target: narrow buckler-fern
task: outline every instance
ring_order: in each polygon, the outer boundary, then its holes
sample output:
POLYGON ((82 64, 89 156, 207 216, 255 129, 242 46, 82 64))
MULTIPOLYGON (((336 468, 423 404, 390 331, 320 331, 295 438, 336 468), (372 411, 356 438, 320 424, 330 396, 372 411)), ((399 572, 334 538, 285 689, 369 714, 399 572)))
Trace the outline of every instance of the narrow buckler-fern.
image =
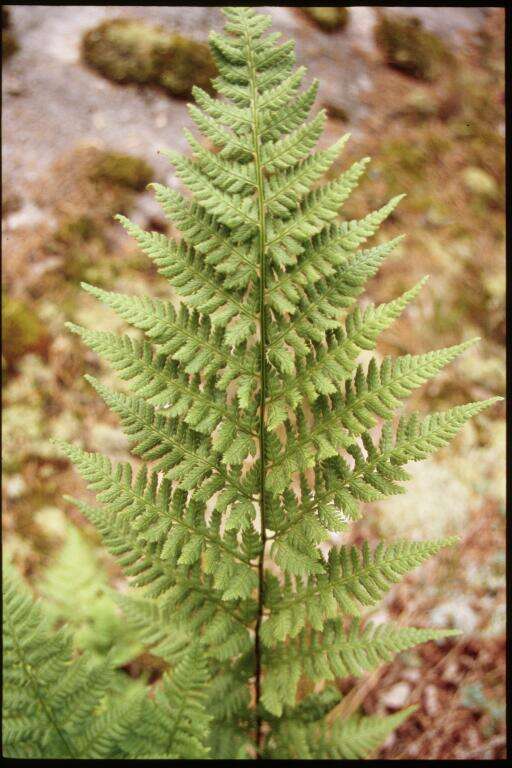
POLYGON ((411 710, 384 717, 337 717, 338 678, 363 675, 415 644, 448 636, 453 631, 368 623, 364 615, 401 578, 454 539, 332 546, 327 557, 320 546, 363 514, 361 504, 404 492, 407 462, 420 460, 448 443, 469 419, 491 404, 494 398, 426 416, 399 413, 405 399, 474 342, 420 354, 360 360, 420 292, 424 280, 385 304, 360 308, 355 300, 401 239, 372 243, 372 237, 401 200, 397 196, 360 220, 343 221, 343 205, 363 176, 370 158, 353 163, 334 180, 321 182, 343 151, 348 135, 326 148, 315 149, 327 119, 323 111, 311 115, 318 83, 303 85, 305 68, 295 68, 294 45, 268 33, 271 18, 246 7, 227 7, 224 34, 210 33, 210 45, 219 73, 214 83, 218 99, 196 87, 189 114, 198 131, 187 133, 189 156, 166 152, 187 193, 154 184, 154 193, 180 238, 144 231, 122 216, 117 218, 169 283, 168 299, 118 294, 86 284, 82 287, 142 333, 126 335, 69 325, 93 351, 102 356, 130 388, 117 393, 90 376, 88 380, 117 417, 130 441, 136 464, 118 463, 74 445, 60 444, 96 496, 97 506, 76 502, 123 570, 133 590, 119 599, 120 610, 137 625, 148 648, 165 659, 166 670, 151 696, 142 680, 120 694, 122 673, 108 658, 102 662, 72 652, 66 631, 53 632, 12 571, 6 578, 5 618, 6 698, 4 747, 11 757, 112 757, 356 759, 370 755, 411 710))

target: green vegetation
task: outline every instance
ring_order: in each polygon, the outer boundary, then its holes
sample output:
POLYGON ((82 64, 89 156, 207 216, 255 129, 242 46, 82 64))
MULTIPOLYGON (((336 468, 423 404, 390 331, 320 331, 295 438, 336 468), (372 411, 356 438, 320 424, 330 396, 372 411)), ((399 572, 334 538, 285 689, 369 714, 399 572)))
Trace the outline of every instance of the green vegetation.
POLYGON ((97 548, 75 527, 68 524, 65 530, 65 542, 51 564, 38 581, 38 589, 47 603, 46 613, 56 627, 65 624, 73 635, 73 641, 79 649, 104 658, 110 655, 116 666, 122 666, 137 656, 142 651, 142 646, 128 626, 115 599, 116 592, 109 587, 107 571, 97 548))
POLYGON ((147 162, 139 158, 129 155, 113 152, 104 152, 99 154, 96 160, 91 163, 90 179, 108 183, 139 192, 144 190, 153 177, 153 170, 147 162))
POLYGON ((158 85, 175 97, 188 97, 194 84, 209 89, 211 79, 217 73, 208 48, 205 44, 192 40, 159 26, 152 26, 140 21, 128 19, 118 19, 107 21, 86 33, 82 43, 82 55, 86 64, 114 82, 125 84, 129 83, 158 85))
POLYGON ((2 295, 2 354, 9 368, 14 367, 17 363, 28 351, 43 351, 48 340, 44 325, 32 307, 23 300, 6 295, 2 295))
POLYGON ((344 29, 348 21, 349 16, 349 12, 348 8, 331 6, 332 7, 303 7, 302 9, 307 16, 319 27, 326 32, 332 32, 344 29))
POLYGON ((414 17, 398 17, 385 15, 380 18, 375 31, 375 41, 384 54, 387 64, 407 74, 417 78, 429 81, 437 79, 450 67, 454 67, 454 60, 452 55, 440 38, 424 29, 420 20, 414 17))

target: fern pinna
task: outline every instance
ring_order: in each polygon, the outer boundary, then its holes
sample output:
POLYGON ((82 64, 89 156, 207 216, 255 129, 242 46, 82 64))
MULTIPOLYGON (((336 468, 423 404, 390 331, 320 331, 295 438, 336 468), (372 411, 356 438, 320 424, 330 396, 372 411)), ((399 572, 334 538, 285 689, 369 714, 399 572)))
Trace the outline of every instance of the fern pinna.
MULTIPOLYGON (((104 357, 130 386, 132 394, 115 393, 93 378, 87 378, 119 418, 141 464, 135 474, 129 462, 113 466, 107 457, 64 444, 62 448, 97 495, 100 508, 78 505, 99 530, 106 545, 140 593, 149 621, 162 612, 170 620, 159 628, 197 643, 196 659, 206 667, 204 717, 180 715, 189 731, 169 753, 184 758, 196 755, 200 743, 211 758, 361 758, 373 751, 410 710, 388 717, 326 718, 341 698, 333 681, 342 676, 363 674, 415 644, 449 635, 450 631, 365 624, 360 616, 406 573, 452 541, 401 542, 371 547, 332 546, 326 558, 319 546, 360 516, 360 504, 402 492, 406 466, 445 445, 468 419, 492 403, 491 399, 428 416, 409 415, 393 420, 403 400, 473 343, 358 366, 359 353, 374 349, 379 334, 391 325, 420 290, 422 282, 389 303, 360 309, 353 303, 399 239, 368 248, 364 246, 399 202, 399 196, 361 220, 339 222, 337 214, 365 171, 368 158, 355 163, 333 182, 317 184, 344 148, 346 136, 329 148, 313 151, 326 122, 323 110, 309 119, 318 83, 300 89, 305 69, 294 69, 294 42, 278 43, 279 34, 265 34, 271 19, 248 8, 228 8, 225 35, 211 33, 210 44, 220 73, 213 83, 221 98, 215 99, 197 87, 189 114, 207 143, 187 132, 193 157, 166 152, 191 197, 155 183, 155 194, 181 238, 145 232, 122 216, 118 218, 167 279, 181 302, 116 294, 85 284, 84 288, 145 334, 145 340, 70 325, 90 348, 104 357)), ((153 723, 145 748, 163 743, 151 737, 159 728, 153 723)), ((135 757, 144 755, 143 743, 132 738, 135 757)), ((157 724, 166 721, 164 702, 157 724)))

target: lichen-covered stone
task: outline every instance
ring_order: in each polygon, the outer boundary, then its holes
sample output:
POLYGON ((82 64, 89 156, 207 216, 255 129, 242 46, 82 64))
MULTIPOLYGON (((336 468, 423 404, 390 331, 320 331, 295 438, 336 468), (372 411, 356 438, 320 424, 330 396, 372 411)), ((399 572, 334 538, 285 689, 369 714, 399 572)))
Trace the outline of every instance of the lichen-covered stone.
POLYGON ((375 33, 375 39, 377 44, 382 51, 388 65, 416 78, 431 81, 437 79, 447 67, 454 65, 454 58, 441 39, 434 34, 424 29, 421 20, 415 17, 400 18, 388 16, 382 16, 376 26, 375 33))
POLYGON ((86 33, 82 43, 82 54, 84 62, 112 81, 123 84, 133 83, 159 85, 174 96, 188 97, 194 84, 206 89, 210 88, 210 79, 216 75, 216 68, 207 45, 190 39, 159 26, 149 25, 139 20, 118 19, 107 21, 86 33))
POLYGON ((314 23, 323 30, 329 32, 338 31, 344 28, 348 21, 349 13, 347 7, 304 7, 303 10, 314 23))

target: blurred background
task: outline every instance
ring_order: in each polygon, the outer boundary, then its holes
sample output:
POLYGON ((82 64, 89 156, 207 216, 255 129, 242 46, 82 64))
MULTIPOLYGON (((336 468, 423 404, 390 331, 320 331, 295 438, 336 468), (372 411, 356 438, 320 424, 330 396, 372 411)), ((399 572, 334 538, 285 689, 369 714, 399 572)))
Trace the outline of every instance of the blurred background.
MULTIPOLYGON (((158 675, 158 660, 142 652, 121 622, 109 590, 125 588, 122 578, 79 513, 62 499, 64 493, 87 499, 83 484, 48 441, 56 436, 119 459, 128 457, 127 444, 115 420, 82 377, 86 371, 114 383, 114 376, 63 325, 70 320, 96 329, 117 330, 122 324, 78 287, 81 280, 122 292, 169 297, 169 288, 111 217, 121 211, 145 228, 169 232, 169 224, 145 187, 151 180, 177 185, 159 148, 188 149, 181 129, 191 126, 186 106, 193 83, 206 87, 215 70, 205 44, 209 29, 222 27, 220 10, 208 7, 94 6, 2 6, 3 80, 2 299, 3 501, 3 547, 54 612, 55 621, 72 623, 79 645, 103 654, 114 647, 121 665, 135 677, 143 667, 158 675)), ((431 278, 412 308, 383 336, 378 355, 418 353, 479 336, 482 340, 434 381, 416 392, 410 407, 424 412, 505 393, 504 335, 504 11, 499 8, 268 7, 276 29, 296 39, 298 59, 321 83, 317 105, 330 115, 324 145, 350 130, 352 139, 335 173, 366 154, 373 157, 366 179, 345 207, 344 217, 357 219, 403 191, 408 195, 378 235, 382 241, 405 231, 407 237, 369 285, 363 301, 389 301, 428 273, 431 278)), ((362 522, 353 528, 349 539, 461 537, 460 544, 442 553, 392 591, 373 617, 460 628, 461 637, 405 653, 377 674, 358 683, 346 706, 384 714, 415 703, 417 711, 386 743, 379 756, 394 759, 489 759, 505 757, 505 427, 503 402, 469 423, 451 447, 412 467, 407 494, 368 508, 362 522)))

